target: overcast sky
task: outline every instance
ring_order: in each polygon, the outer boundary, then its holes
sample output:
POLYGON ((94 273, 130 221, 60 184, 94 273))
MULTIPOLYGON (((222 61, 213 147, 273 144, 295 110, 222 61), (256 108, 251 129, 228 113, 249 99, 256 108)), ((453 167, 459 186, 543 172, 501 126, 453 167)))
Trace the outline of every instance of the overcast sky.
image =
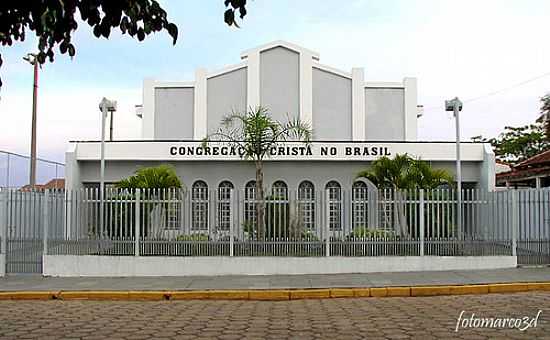
MULTIPOLYGON (((275 40, 286 40, 319 52, 322 63, 348 71, 353 67, 364 67, 367 81, 401 81, 405 76, 417 77, 419 82, 419 103, 428 108, 419 122, 419 140, 452 140, 454 136, 454 121, 442 109, 443 101, 457 95, 466 100, 511 87, 508 91, 466 104, 461 120, 464 139, 477 135, 495 136, 506 126, 531 123, 539 116, 539 97, 550 91, 550 75, 518 87, 514 85, 550 72, 550 45, 548 41, 550 0, 344 0, 340 1, 292 0, 261 0, 249 1, 247 16, 239 29, 227 27, 223 22, 223 0, 185 1, 166 0, 161 2, 168 12, 170 19, 178 25, 181 34, 176 45, 172 46, 170 36, 162 32, 141 43, 115 33, 109 40, 95 39, 88 28, 81 24, 74 40, 77 50, 76 58, 58 55, 54 64, 46 64, 41 71, 38 116, 38 153, 40 157, 63 162, 68 140, 98 139, 100 134, 98 104, 103 95, 118 100, 119 108, 115 121, 115 137, 119 139, 140 138, 140 121, 135 117, 133 106, 141 103, 141 86, 143 77, 152 77, 162 80, 192 80, 195 67, 204 67, 211 70, 239 62, 240 51, 275 40)), ((0 71, 4 85, 0 93, 0 149, 29 154, 32 93, 32 67, 21 59, 28 52, 32 52, 36 41, 29 39, 25 43, 2 49, 4 63, 0 71)))

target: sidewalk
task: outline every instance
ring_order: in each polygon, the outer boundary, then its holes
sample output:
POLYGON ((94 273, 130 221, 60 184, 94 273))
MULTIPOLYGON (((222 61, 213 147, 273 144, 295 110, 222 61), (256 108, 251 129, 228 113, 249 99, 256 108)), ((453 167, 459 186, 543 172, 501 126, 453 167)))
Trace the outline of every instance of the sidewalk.
POLYGON ((499 283, 534 282, 550 282, 550 266, 539 268, 523 268, 488 270, 466 271, 414 272, 358 274, 318 275, 252 276, 183 277, 136 277, 132 278, 112 277, 86 277, 64 278, 44 277, 36 275, 19 275, 0 278, 0 291, 121 291, 138 290, 142 291, 181 290, 234 290, 257 289, 296 289, 319 288, 339 288, 409 286, 463 285, 499 283))

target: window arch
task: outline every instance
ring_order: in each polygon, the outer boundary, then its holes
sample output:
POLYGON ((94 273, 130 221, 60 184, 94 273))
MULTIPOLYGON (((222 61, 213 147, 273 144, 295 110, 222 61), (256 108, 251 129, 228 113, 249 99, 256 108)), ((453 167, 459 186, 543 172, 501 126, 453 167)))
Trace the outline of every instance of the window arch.
POLYGON ((244 218, 245 224, 249 227, 256 225, 256 183, 255 179, 250 181, 245 184, 244 207, 244 218))
POLYGON ((199 180, 194 183, 192 187, 192 230, 208 230, 208 213, 209 203, 208 186, 206 182, 199 180))
POLYGON ((283 181, 281 180, 277 180, 279 181, 274 182, 272 186, 272 194, 274 199, 279 200, 287 200, 288 198, 288 188, 287 184, 283 181))
POLYGON ((298 189, 298 205, 300 217, 300 220, 304 228, 308 230, 312 230, 315 226, 315 188, 313 183, 307 180, 300 183, 298 189))
POLYGON ((342 230, 342 195, 341 188, 340 184, 336 181, 331 181, 326 184, 325 189, 327 192, 327 196, 329 216, 329 226, 330 230, 342 230))
POLYGON ((368 228, 368 188, 366 183, 362 181, 356 181, 352 187, 352 227, 354 230, 360 228, 368 228))
POLYGON ((224 181, 219 184, 218 189, 218 230, 229 230, 231 222, 231 198, 232 192, 234 188, 233 184, 229 181, 224 181))

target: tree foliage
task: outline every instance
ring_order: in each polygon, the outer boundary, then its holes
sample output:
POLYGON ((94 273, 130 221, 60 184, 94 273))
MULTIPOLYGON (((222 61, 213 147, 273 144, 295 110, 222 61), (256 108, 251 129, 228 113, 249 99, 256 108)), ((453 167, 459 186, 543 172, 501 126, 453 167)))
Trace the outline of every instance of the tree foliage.
POLYGON ((242 113, 235 112, 223 118, 220 128, 216 132, 209 135, 203 142, 204 147, 211 142, 224 142, 231 146, 238 148, 242 151, 243 158, 255 162, 256 172, 256 199, 258 200, 257 209, 258 236, 261 237, 265 236, 264 217, 263 160, 270 156, 270 150, 275 147, 286 141, 293 140, 297 140, 302 141, 307 144, 311 142, 312 132, 308 123, 302 122, 299 118, 291 119, 284 123, 279 122, 273 119, 266 108, 262 107, 255 108, 242 113))
POLYGON ((255 161, 260 161, 268 157, 271 149, 288 140, 301 140, 307 143, 311 141, 312 132, 308 124, 300 120, 299 118, 291 119, 284 123, 274 120, 269 114, 268 110, 263 107, 258 107, 242 113, 235 112, 223 118, 221 123, 221 127, 215 132, 211 134, 205 139, 204 143, 219 141, 225 142, 244 151, 244 158, 255 161))
POLYGON ((540 99, 541 105, 540 109, 541 115, 540 119, 533 124, 517 127, 506 126, 504 131, 498 137, 488 139, 481 136, 472 137, 472 141, 490 143, 493 147, 496 158, 499 160, 512 163, 517 163, 527 159, 549 149, 550 149, 550 93, 540 99))
POLYGON ((157 189, 180 188, 182 187, 182 183, 175 170, 171 165, 160 165, 156 167, 147 167, 139 169, 131 176, 116 183, 116 187, 124 189, 157 189))
POLYGON ((453 183, 453 178, 447 171, 440 169, 433 169, 428 162, 413 158, 406 154, 401 155, 397 154, 393 159, 384 156, 374 161, 370 169, 364 170, 357 174, 357 178, 362 177, 367 179, 380 189, 434 189, 442 185, 453 183))
MULTIPOLYGON (((97 37, 109 38, 112 29, 118 28, 122 34, 127 34, 140 41, 144 40, 149 34, 166 30, 176 44, 178 36, 178 29, 176 25, 168 20, 167 13, 156 0, 28 0, 2 0, 0 4, 0 43, 4 46, 10 46, 15 42, 23 42, 30 31, 36 35, 38 43, 36 55, 39 64, 43 64, 48 60, 53 63, 56 46, 63 55, 67 53, 72 57, 76 54, 76 49, 72 41, 72 37, 79 25, 78 13, 82 22, 93 28, 93 34, 97 37)), ((235 11, 239 11, 241 19, 246 15, 246 0, 223 0, 227 9, 224 14, 224 21, 229 25, 238 26, 235 20, 235 11)), ((0 68, 3 62, 0 53, 0 68)))
POLYGON ((489 139, 478 136, 471 138, 476 142, 485 142, 490 143, 493 147, 496 158, 502 161, 513 163, 521 162, 546 150, 550 149, 550 143, 545 134, 543 122, 519 127, 506 126, 504 131, 498 137, 489 139))
POLYGON ((540 121, 543 125, 543 126, 547 141, 549 141, 550 143, 550 93, 548 94, 547 94, 541 98, 541 106, 540 110, 542 115, 541 116, 540 121))

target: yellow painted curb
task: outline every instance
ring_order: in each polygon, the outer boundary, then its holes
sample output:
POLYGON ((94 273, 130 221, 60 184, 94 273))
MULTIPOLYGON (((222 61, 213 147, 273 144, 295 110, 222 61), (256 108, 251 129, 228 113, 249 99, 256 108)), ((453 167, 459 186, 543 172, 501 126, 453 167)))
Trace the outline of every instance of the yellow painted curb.
POLYGON ((0 300, 50 300, 54 299, 69 300, 191 300, 261 300, 276 301, 306 299, 340 298, 361 297, 404 297, 411 296, 416 297, 429 296, 477 294, 500 293, 511 293, 533 291, 550 291, 550 282, 535 282, 531 283, 508 283, 469 285, 393 287, 351 288, 312 289, 238 290, 157 291, 8 291, 0 292, 0 300))
POLYGON ((83 300, 81 299, 90 300, 129 300, 129 291, 63 291, 57 296, 63 300, 83 300))
POLYGON ((420 286, 418 287, 411 287, 411 296, 433 296, 446 295, 450 295, 450 286, 420 286))
POLYGON ((212 291, 208 291, 208 297, 209 299, 218 300, 248 300, 249 298, 249 292, 245 290, 214 290, 212 291))
POLYGON ((461 286, 450 286, 450 294, 453 295, 458 295, 477 294, 488 294, 489 292, 489 286, 487 285, 465 285, 461 286))
POLYGON ((330 296, 330 289, 300 289, 298 290, 290 290, 290 298, 291 300, 298 299, 314 299, 329 298, 330 296))
POLYGON ((354 293, 354 297, 369 297, 370 295, 370 288, 353 288, 352 290, 354 293))
POLYGON ((58 298, 62 300, 73 300, 88 299, 88 292, 80 291, 62 291, 58 294, 58 298))
POLYGON ((387 287, 386 289, 387 293, 386 297, 407 297, 411 296, 411 287, 387 287))
POLYGON ((252 300, 257 300, 276 301, 289 300, 290 298, 290 291, 288 290, 251 290, 249 293, 249 299, 252 300))
POLYGON ((523 292, 528 291, 528 284, 526 283, 508 283, 504 284, 492 284, 488 285, 489 287, 489 293, 502 293, 523 292))
POLYGON ((129 300, 150 300, 154 301, 163 300, 170 298, 170 296, 168 292, 162 291, 130 291, 129 290, 128 295, 129 300))
POLYGON ((330 289, 330 297, 333 298, 353 297, 354 297, 354 290, 352 289, 330 289))
POLYGON ((373 297, 386 297, 387 295, 387 288, 385 287, 379 287, 375 288, 370 288, 370 296, 373 297))
POLYGON ((172 291, 166 293, 170 295, 170 300, 202 300, 207 299, 209 298, 208 291, 172 291))
POLYGON ((550 282, 542 282, 536 283, 528 283, 528 290, 531 291, 550 291, 550 282))
POLYGON ((0 300, 49 300, 57 298, 58 292, 48 291, 14 291, 12 292, 0 292, 0 300))

